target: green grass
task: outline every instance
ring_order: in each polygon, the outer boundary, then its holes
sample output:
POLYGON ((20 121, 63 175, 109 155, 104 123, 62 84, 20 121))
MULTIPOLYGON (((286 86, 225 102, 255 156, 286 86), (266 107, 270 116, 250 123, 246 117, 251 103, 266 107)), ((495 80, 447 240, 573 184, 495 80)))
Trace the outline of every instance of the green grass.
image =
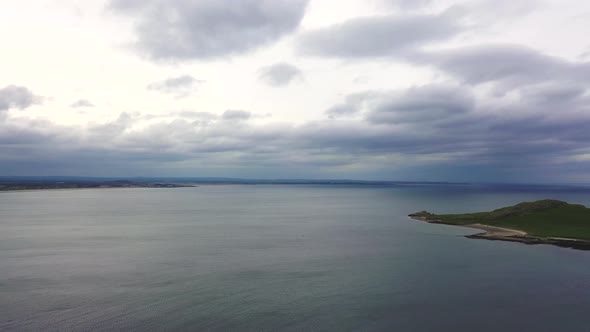
POLYGON ((461 225, 478 223, 487 225, 510 228, 527 232, 529 235, 542 238, 551 237, 558 237, 588 240, 590 241, 590 209, 580 205, 575 205, 553 200, 541 200, 543 201, 521 203, 514 206, 507 207, 488 212, 460 214, 433 215, 428 219, 438 219, 446 223, 461 225))

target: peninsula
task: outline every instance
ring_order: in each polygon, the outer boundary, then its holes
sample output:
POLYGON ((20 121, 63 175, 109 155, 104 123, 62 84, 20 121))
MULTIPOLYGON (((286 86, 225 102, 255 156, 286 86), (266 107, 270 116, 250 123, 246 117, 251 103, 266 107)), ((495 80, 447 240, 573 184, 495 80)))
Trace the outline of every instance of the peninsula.
POLYGON ((533 202, 526 202, 488 212, 457 214, 443 214, 439 215, 424 211, 408 215, 414 219, 436 224, 454 225, 473 228, 485 231, 485 232, 466 236, 469 238, 518 242, 526 244, 547 244, 570 248, 585 250, 590 250, 590 209, 582 205, 571 204, 556 200, 542 200, 533 202))

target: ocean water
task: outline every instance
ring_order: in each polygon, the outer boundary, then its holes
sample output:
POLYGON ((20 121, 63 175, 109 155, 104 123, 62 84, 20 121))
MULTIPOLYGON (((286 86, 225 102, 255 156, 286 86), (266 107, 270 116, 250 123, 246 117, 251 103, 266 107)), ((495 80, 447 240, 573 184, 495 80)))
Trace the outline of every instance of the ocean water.
POLYGON ((407 218, 406 214, 424 209, 439 213, 487 210, 528 200, 552 198, 590 205, 590 191, 564 188, 462 186, 222 185, 172 189, 115 189, 0 192, 0 331, 137 331, 160 330, 231 331, 590 331, 590 252, 546 246, 467 239, 462 236, 474 232, 470 229, 421 223, 407 218))

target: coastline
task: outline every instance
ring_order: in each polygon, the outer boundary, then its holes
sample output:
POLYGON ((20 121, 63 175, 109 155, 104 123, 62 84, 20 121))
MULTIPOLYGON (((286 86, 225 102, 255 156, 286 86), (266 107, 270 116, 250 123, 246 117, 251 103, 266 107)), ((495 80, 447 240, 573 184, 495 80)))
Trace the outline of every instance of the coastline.
POLYGON ((81 186, 77 187, 73 186, 53 187, 36 187, 32 186, 28 187, 12 188, 6 188, 0 187, 0 193, 28 192, 47 191, 53 191, 76 190, 91 190, 114 189, 169 189, 182 188, 199 187, 196 185, 181 185, 177 184, 155 185, 145 185, 137 184, 139 185, 119 186, 81 186))
POLYGON ((472 239, 480 239, 494 241, 500 241, 515 242, 530 245, 535 245, 542 244, 558 246, 558 247, 590 251, 590 241, 579 240, 575 239, 551 237, 547 238, 543 238, 532 236, 523 231, 499 227, 480 224, 459 224, 447 223, 437 219, 430 220, 425 217, 413 216, 408 216, 412 219, 428 223, 462 227, 474 229, 483 230, 484 232, 464 236, 467 238, 472 239))

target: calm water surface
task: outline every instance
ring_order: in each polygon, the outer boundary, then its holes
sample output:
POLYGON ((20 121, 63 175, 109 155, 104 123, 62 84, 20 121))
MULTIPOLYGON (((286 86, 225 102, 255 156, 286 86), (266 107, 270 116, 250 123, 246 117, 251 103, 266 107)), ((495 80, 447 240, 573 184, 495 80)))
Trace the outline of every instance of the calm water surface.
POLYGON ((408 219, 406 214, 425 209, 437 212, 465 212, 491 209, 528 200, 552 198, 590 205, 590 192, 583 191, 472 187, 271 186, 248 186, 244 185, 170 189, 119 189, 44 191, 0 193, 0 331, 100 330, 144 331, 149 330, 277 331, 590 331, 590 252, 551 247, 466 239, 469 229, 422 223, 408 219))

